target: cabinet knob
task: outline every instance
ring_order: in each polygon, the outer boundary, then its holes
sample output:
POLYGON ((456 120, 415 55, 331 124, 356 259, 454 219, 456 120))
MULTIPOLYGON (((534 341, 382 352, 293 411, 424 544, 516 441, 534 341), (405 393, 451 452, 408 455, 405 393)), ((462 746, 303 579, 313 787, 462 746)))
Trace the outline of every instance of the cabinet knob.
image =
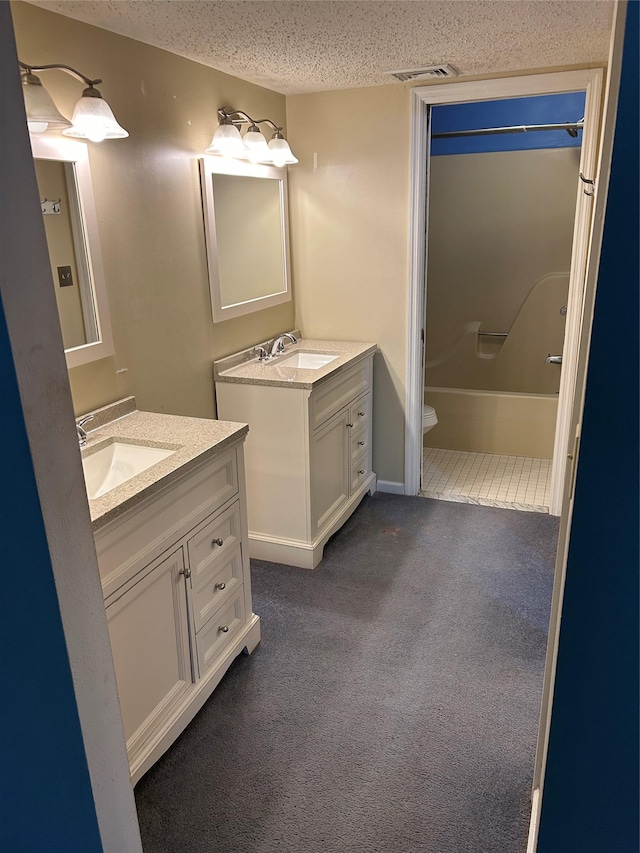
POLYGON ((348 423, 345 425, 349 428, 352 428, 353 427, 353 423, 348 423))
POLYGON ((364 469, 360 469, 358 472, 359 475, 363 475, 365 473, 364 469))
POLYGON ((187 567, 181 569, 179 573, 188 579, 191 575, 191 570, 187 567))
POLYGON ((220 583, 216 583, 214 587, 214 589, 220 590, 224 590, 226 587, 226 583, 222 582, 220 583))
POLYGON ((360 446, 364 446, 365 445, 365 441, 361 440, 356 443, 360 446))
POLYGON ((363 417, 365 416, 365 412, 361 411, 357 413, 359 415, 357 416, 363 417))
POLYGON ((229 631, 229 627, 225 625, 223 626, 219 626, 219 628, 218 630, 223 633, 227 633, 229 631))
POLYGON ((218 537, 212 540, 212 546, 214 545, 221 546, 225 543, 223 539, 218 537))

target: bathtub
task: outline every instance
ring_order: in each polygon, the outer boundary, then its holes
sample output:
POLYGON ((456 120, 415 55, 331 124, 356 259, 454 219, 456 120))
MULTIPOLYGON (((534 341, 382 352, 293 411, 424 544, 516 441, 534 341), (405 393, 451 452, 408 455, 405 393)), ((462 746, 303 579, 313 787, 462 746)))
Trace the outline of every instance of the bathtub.
POLYGON ((428 447, 552 459, 558 402, 558 394, 529 394, 510 392, 473 390, 427 386, 425 390, 425 402, 434 407, 439 423, 424 436, 424 445, 428 447))

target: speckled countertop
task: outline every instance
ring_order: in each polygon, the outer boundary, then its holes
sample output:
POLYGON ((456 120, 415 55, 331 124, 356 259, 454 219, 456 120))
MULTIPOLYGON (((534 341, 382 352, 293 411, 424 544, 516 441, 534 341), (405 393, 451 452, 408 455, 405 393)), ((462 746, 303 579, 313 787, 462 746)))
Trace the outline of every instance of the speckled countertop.
POLYGON ((84 426, 87 431, 87 444, 82 450, 83 458, 116 441, 122 441, 132 444, 165 448, 174 451, 170 456, 95 499, 88 499, 93 532, 158 489, 176 479, 207 458, 222 450, 244 436, 248 431, 248 425, 210 419, 186 417, 138 411, 135 407, 135 399, 131 397, 90 413, 95 418, 84 426))
POLYGON ((266 362, 259 362, 252 348, 214 362, 214 377, 216 382, 228 382, 244 384, 270 385, 306 389, 310 390, 355 360, 375 352, 378 346, 374 343, 307 339, 299 338, 297 344, 285 343, 286 349, 282 355, 266 362), (325 366, 315 369, 306 369, 282 366, 281 362, 296 352, 303 352, 338 355, 338 357, 325 366))

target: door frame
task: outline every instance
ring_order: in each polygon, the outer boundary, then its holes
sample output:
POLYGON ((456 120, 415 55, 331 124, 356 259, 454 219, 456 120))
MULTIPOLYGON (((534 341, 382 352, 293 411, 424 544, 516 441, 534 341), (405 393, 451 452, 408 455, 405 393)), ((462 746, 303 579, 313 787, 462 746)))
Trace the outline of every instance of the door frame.
MULTIPOLYGON (((407 348, 407 381, 405 447, 405 494, 416 495, 420 487, 422 458, 422 410, 424 391, 424 340, 426 309, 426 293, 428 197, 428 157, 424 156, 430 136, 430 107, 436 105, 585 91, 585 110, 580 162, 580 173, 594 181, 597 159, 604 69, 597 68, 465 82, 453 81, 445 84, 417 87, 412 90, 411 166, 410 179, 411 192, 407 348)), ((588 258, 595 187, 578 181, 567 315, 552 468, 550 514, 561 515, 563 497, 569 486, 570 472, 567 459, 573 448, 574 436, 570 434, 577 379, 585 366, 579 363, 580 343, 583 333, 589 333, 591 319, 584 314, 585 276, 588 258)))

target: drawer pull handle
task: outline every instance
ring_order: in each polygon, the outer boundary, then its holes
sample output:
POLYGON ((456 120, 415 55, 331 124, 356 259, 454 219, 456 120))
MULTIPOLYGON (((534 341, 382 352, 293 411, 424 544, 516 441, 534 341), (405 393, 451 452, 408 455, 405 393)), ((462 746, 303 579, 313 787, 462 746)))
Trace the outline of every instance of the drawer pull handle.
POLYGON ((220 583, 216 583, 214 589, 220 590, 224 590, 226 587, 226 583, 222 582, 220 583))
POLYGON ((223 633, 227 633, 229 631, 229 627, 226 625, 222 626, 219 626, 219 628, 218 630, 223 633))
POLYGON ((364 469, 360 469, 358 472, 359 475, 363 475, 365 473, 364 469))
POLYGON ((186 579, 190 578, 191 574, 190 568, 186 567, 187 568, 182 568, 179 573, 185 577, 186 579))
POLYGON ((348 423, 345 425, 349 428, 352 428, 353 427, 353 423, 348 423))
POLYGON ((363 411, 357 412, 358 416, 363 417, 365 416, 365 412, 363 411))
POLYGON ((218 538, 213 539, 212 543, 212 547, 214 545, 221 546, 225 543, 223 539, 218 537, 218 538))
POLYGON ((356 443, 360 446, 364 446, 365 445, 365 441, 359 441, 356 443))

